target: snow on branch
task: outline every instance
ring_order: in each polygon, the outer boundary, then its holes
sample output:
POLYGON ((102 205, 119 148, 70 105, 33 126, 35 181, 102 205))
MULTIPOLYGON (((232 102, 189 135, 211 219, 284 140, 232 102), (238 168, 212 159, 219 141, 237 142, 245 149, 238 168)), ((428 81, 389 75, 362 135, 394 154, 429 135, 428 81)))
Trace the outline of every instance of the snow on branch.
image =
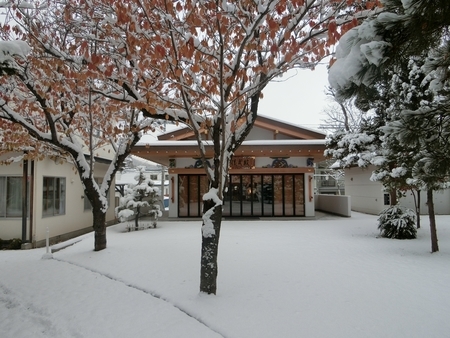
POLYGON ((28 55, 31 51, 30 46, 26 42, 19 40, 14 41, 0 41, 0 67, 1 73, 10 71, 18 68, 19 66, 18 62, 25 61, 28 55))

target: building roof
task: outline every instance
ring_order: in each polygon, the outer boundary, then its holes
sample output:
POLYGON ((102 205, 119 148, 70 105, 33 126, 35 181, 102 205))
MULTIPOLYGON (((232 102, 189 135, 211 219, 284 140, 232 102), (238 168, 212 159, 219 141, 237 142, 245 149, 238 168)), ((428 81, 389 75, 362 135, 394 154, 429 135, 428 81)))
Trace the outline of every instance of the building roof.
MULTIPOLYGON (((253 127, 258 127, 273 132, 273 139, 267 140, 252 140, 244 141, 239 148, 235 151, 235 155, 240 156, 275 157, 308 156, 314 157, 316 162, 323 160, 323 152, 325 149, 325 140, 326 134, 321 132, 306 128, 263 116, 258 116, 253 127), (284 135, 284 139, 277 139, 280 134, 284 135), (287 136, 292 139, 286 139, 287 136)), ((194 132, 188 127, 184 127, 158 136, 158 140, 154 139, 138 143, 132 150, 132 154, 159 163, 168 167, 170 158, 176 158, 189 157, 196 158, 200 157, 200 153, 197 142, 194 138, 194 132)), ((205 140, 206 156, 213 156, 212 142, 205 140)))

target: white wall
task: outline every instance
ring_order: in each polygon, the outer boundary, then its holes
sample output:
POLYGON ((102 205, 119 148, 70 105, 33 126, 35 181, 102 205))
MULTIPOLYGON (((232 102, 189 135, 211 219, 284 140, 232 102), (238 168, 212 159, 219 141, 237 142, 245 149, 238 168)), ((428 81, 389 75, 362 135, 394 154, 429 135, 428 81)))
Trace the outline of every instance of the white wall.
MULTIPOLYGON (((375 167, 371 166, 366 169, 356 168, 345 169, 345 194, 352 196, 352 210, 372 214, 378 214, 389 205, 384 205, 384 188, 380 182, 374 182, 370 181, 370 177, 375 167)), ((442 191, 435 191, 433 195, 435 211, 436 214, 450 214, 450 188, 442 191)), ((409 208, 415 210, 414 200, 411 191, 407 191, 405 198, 399 199, 399 204, 409 208)), ((421 214, 428 214, 428 208, 426 204, 426 192, 422 190, 420 208, 421 214)))
POLYGON ((351 209, 358 212, 373 214, 377 214, 386 207, 384 204, 384 193, 383 186, 378 182, 373 182, 369 179, 371 175, 373 168, 364 169, 356 167, 357 168, 350 168, 345 170, 345 194, 352 197, 351 202, 352 202, 351 209))
MULTIPOLYGON (((450 189, 443 190, 434 192, 433 195, 435 214, 446 215, 450 215, 450 189)), ((413 210, 415 210, 414 198, 411 191, 407 191, 405 197, 400 200, 400 204, 413 210)), ((426 191, 421 191, 420 196, 420 211, 422 215, 428 214, 428 207, 426 203, 427 201, 426 191)))
MULTIPOLYGON (((73 165, 69 163, 57 164, 48 158, 43 160, 34 162, 34 196, 32 240, 34 242, 44 241, 46 237, 46 229, 49 228, 49 233, 50 237, 58 237, 70 233, 86 229, 92 231, 92 214, 91 210, 84 210, 84 193, 80 179, 73 165), (64 215, 50 216, 43 217, 43 195, 42 191, 43 183, 43 176, 52 177, 61 177, 66 179, 66 209, 64 215)), ((2 218, 0 221, 0 238, 5 239, 18 238, 22 237, 22 218, 2 218)), ((22 176, 22 169, 19 164, 13 164, 8 166, 0 166, 0 175, 11 175, 22 176)), ((114 206, 114 185, 113 183, 109 201, 110 205, 105 218, 111 224, 115 222, 114 206)), ((102 177, 106 171, 107 166, 96 162, 95 173, 95 177, 102 177)), ((29 240, 29 221, 27 227, 27 240, 29 240)))
POLYGON ((338 195, 316 194, 315 197, 315 205, 316 209, 335 214, 347 217, 351 217, 351 196, 345 195, 338 195))
MULTIPOLYGON (((287 159, 286 160, 289 165, 291 165, 301 167, 307 167, 307 162, 308 156, 304 157, 291 157, 287 159)), ((257 157, 255 160, 255 166, 258 168, 265 166, 270 165, 273 163, 274 159, 269 157, 257 157)), ((312 157, 314 156, 309 156, 312 157)))
POLYGON ((66 163, 57 165, 54 161, 48 160, 35 162, 35 197, 34 224, 33 237, 34 241, 40 241, 45 239, 47 226, 48 228, 50 237, 60 236, 67 233, 92 226, 92 214, 90 210, 84 210, 84 194, 78 174, 75 172, 72 164, 66 163), (66 210, 64 215, 50 216, 43 216, 43 207, 42 209, 43 198, 42 189, 44 176, 49 177, 64 177, 66 180, 66 210))
POLYGON ((304 179, 304 183, 305 205, 305 216, 310 217, 314 216, 315 214, 315 207, 314 184, 313 173, 309 174, 305 172, 304 179), (310 178, 312 179, 311 184, 312 185, 309 184, 310 178), (313 196, 312 200, 310 200, 309 196, 313 196))

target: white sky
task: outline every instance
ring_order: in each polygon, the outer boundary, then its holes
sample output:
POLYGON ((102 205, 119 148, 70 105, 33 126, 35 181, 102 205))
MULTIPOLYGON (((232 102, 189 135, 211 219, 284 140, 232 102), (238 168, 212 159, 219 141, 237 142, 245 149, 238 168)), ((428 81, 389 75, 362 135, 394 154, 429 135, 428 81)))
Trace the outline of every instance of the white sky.
POLYGON ((306 127, 317 129, 319 124, 327 117, 323 112, 326 107, 332 103, 332 100, 325 95, 325 87, 328 86, 328 71, 325 65, 320 65, 313 71, 306 69, 290 71, 282 77, 269 84, 263 92, 264 98, 260 101, 259 110, 259 114, 264 115, 281 120, 306 127))

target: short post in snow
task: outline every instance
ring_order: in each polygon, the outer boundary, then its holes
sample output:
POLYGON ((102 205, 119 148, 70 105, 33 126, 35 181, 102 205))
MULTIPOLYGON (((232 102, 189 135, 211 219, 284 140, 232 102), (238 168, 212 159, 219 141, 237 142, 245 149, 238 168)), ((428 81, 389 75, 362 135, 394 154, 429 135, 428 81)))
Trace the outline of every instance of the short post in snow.
POLYGON ((42 259, 52 259, 53 257, 53 255, 50 250, 49 245, 49 229, 47 226, 46 231, 46 252, 42 257, 42 259))

